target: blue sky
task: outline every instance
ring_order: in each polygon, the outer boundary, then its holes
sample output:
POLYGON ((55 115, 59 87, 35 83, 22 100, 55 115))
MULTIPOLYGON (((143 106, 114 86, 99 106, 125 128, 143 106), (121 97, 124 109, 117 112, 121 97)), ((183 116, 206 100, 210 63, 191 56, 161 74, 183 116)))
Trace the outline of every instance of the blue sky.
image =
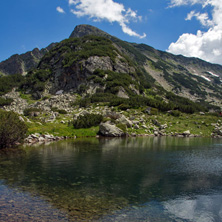
POLYGON ((53 42, 58 42, 69 37, 75 26, 81 24, 89 24, 97 27, 121 39, 131 42, 144 43, 158 49, 171 52, 175 54, 198 57, 211 62, 222 64, 222 0, 136 0, 37 0, 10 0, 0 2, 1 15, 0 24, 1 29, 0 42, 0 61, 4 60, 16 53, 21 54, 36 47, 41 48, 45 47, 53 42))

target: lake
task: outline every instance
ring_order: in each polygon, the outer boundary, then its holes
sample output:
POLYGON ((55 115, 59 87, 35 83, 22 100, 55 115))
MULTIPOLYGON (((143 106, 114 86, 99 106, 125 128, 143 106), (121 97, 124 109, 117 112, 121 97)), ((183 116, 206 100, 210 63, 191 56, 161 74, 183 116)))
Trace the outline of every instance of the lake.
POLYGON ((70 140, 48 144, 24 147, 24 151, 0 156, 0 221, 115 221, 188 222, 217 222, 222 221, 222 140, 209 138, 140 137, 142 138, 128 138, 98 139, 94 138, 70 140))

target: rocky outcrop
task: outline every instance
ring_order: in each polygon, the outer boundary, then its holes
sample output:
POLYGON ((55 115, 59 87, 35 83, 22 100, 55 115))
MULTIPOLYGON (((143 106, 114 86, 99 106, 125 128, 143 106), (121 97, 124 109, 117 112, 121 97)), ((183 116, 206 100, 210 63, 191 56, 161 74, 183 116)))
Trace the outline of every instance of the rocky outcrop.
POLYGON ((99 127, 99 135, 109 137, 122 137, 127 135, 119 128, 114 124, 113 124, 110 122, 104 122, 106 123, 101 123, 99 127))
POLYGON ((6 60, 1 62, 0 63, 0 72, 1 72, 7 75, 20 74, 25 74, 31 69, 36 68, 38 64, 41 59, 45 54, 47 52, 56 44, 54 42, 47 47, 40 50, 37 48, 20 55, 17 54, 12 56, 6 60))
POLYGON ((71 93, 56 95, 52 96, 48 98, 47 97, 43 100, 40 100, 30 104, 26 101, 28 100, 23 99, 20 97, 20 93, 15 90, 17 89, 13 89, 11 92, 1 97, 6 98, 12 98, 13 102, 9 106, 5 106, 2 108, 8 111, 13 111, 20 114, 23 114, 24 109, 29 108, 37 108, 42 111, 50 112, 52 108, 56 108, 59 110, 64 110, 67 112, 72 112, 73 108, 72 104, 76 101, 76 96, 71 93))
POLYGON ((10 98, 14 100, 13 101, 9 106, 4 106, 3 109, 7 111, 11 111, 21 114, 23 114, 23 110, 27 108, 29 106, 28 102, 24 99, 21 98, 19 92, 16 91, 16 89, 13 89, 12 91, 1 97, 8 99, 6 98, 10 98))

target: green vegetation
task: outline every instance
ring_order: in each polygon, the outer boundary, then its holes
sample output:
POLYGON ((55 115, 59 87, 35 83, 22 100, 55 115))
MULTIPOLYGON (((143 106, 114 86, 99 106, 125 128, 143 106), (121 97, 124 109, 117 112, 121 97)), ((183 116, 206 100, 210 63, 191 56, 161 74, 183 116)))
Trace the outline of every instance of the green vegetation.
POLYGON ((0 97, 0 107, 3 106, 5 106, 10 105, 13 101, 13 99, 9 98, 5 99, 5 98, 0 97))
POLYGON ((41 125, 37 122, 38 120, 37 118, 34 122, 26 124, 28 125, 28 134, 38 133, 43 134, 51 134, 55 136, 66 136, 71 138, 75 136, 78 137, 95 137, 97 134, 99 130, 98 126, 96 127, 87 128, 81 129, 75 129, 73 126, 73 124, 64 124, 57 121, 58 122, 50 123, 51 122, 46 123, 42 123, 41 125))
POLYGON ((42 111, 38 108, 33 108, 35 107, 31 108, 28 108, 24 109, 23 114, 24 112, 24 116, 29 116, 29 117, 33 116, 33 113, 36 112, 40 112, 42 111))
POLYGON ((27 127, 25 123, 20 120, 19 119, 18 115, 12 112, 8 112, 6 111, 0 110, 0 149, 12 147, 22 142, 26 135, 27 131, 27 127))
POLYGON ((47 65, 47 62, 57 55, 59 52, 59 58, 57 58, 57 61, 62 60, 63 66, 65 67, 69 67, 75 62, 81 61, 82 59, 86 59, 90 57, 91 56, 106 56, 110 57, 115 63, 116 53, 116 48, 112 45, 112 41, 108 39, 103 37, 93 36, 85 36, 81 38, 73 38, 67 39, 59 43, 51 50, 44 56, 43 60, 47 65))
POLYGON ((29 93, 43 92, 45 88, 45 84, 48 79, 49 79, 51 75, 51 71, 48 69, 35 69, 37 70, 30 71, 25 78, 25 79, 21 85, 20 84, 20 89, 23 91, 30 90, 31 92, 29 93))
POLYGON ((58 109, 57 107, 53 107, 50 109, 54 112, 58 112, 60 114, 67 114, 67 111, 63 109, 58 109))
POLYGON ((77 119, 73 121, 73 125, 75 129, 85 128, 89 128, 94 126, 98 126, 102 121, 103 120, 103 116, 98 114, 85 114, 87 115, 82 115, 78 116, 78 118, 77 119))
MULTIPOLYGON (((136 109, 140 108, 141 107, 150 107, 158 109, 160 111, 165 112, 171 110, 177 110, 185 113, 189 113, 191 114, 195 112, 203 111, 207 111, 207 109, 199 104, 195 103, 188 99, 183 97, 177 96, 174 94, 170 92, 166 93, 166 98, 170 101, 167 103, 161 98, 157 95, 146 97, 141 96, 137 95, 130 96, 130 99, 120 98, 116 96, 111 93, 96 93, 89 97, 86 97, 75 103, 75 105, 79 105, 81 107, 89 107, 92 103, 96 103, 100 102, 105 103, 109 106, 111 107, 112 106, 117 107, 122 110, 126 110, 131 108, 136 109)), ((175 113, 177 112, 172 112, 175 113)))
POLYGON ((24 80, 24 77, 23 76, 19 74, 15 74, 15 75, 4 76, 0 76, 0 96, 5 94, 9 92, 15 87, 17 87, 21 85, 24 80))

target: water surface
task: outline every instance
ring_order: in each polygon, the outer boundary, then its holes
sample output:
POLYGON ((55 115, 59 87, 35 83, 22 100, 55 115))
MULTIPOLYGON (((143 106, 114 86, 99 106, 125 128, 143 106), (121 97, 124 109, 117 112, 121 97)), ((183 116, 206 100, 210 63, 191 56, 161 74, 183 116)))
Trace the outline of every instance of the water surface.
POLYGON ((104 139, 90 139, 66 141, 33 147, 26 147, 23 153, 11 155, 1 155, 0 160, 0 221, 7 221, 34 221, 139 221, 199 221, 203 222, 222 221, 222 140, 206 138, 168 138, 146 137, 148 138, 104 139))

